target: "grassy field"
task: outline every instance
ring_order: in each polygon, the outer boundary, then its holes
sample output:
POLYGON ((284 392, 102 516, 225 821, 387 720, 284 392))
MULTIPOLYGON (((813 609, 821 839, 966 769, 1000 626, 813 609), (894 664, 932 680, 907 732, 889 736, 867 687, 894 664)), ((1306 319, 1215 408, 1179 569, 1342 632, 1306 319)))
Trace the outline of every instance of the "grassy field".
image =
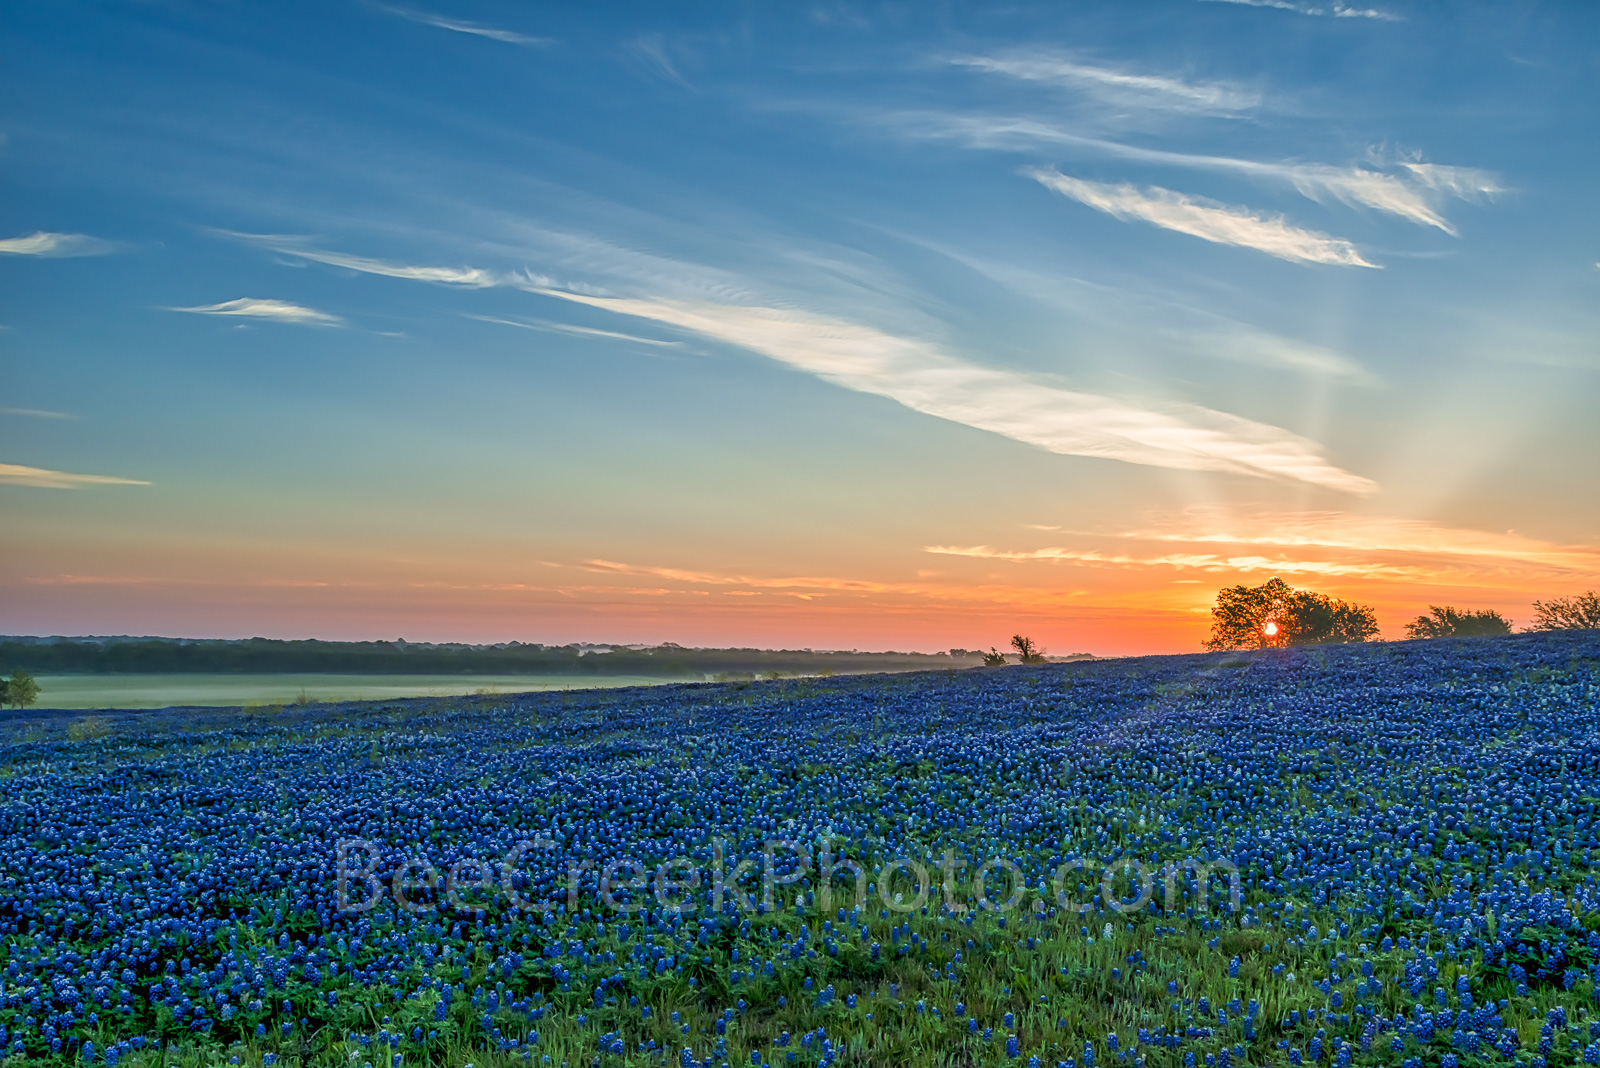
POLYGON ((319 701, 378 700, 402 697, 471 695, 482 692, 503 693, 647 685, 679 680, 640 676, 588 676, 279 674, 108 674, 104 675, 39 675, 41 691, 37 707, 71 709, 112 708, 158 708, 172 706, 220 706, 291 703, 304 698, 319 701))

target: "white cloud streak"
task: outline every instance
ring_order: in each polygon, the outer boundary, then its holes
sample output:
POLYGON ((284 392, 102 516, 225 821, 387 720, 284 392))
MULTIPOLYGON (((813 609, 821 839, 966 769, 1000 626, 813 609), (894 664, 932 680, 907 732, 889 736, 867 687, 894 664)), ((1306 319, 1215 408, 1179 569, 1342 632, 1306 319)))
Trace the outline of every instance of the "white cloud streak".
POLYGON ((1260 94, 1218 84, 1193 83, 1166 76, 1130 73, 1110 68, 1081 63, 1057 51, 1017 51, 995 56, 970 55, 949 58, 950 64, 1031 82, 1061 86, 1082 91, 1108 104, 1207 114, 1234 114, 1255 108, 1261 103, 1260 94))
POLYGON ((374 4, 380 9, 390 14, 413 22, 460 33, 478 36, 525 47, 544 47, 555 43, 549 38, 529 35, 463 20, 452 19, 428 13, 381 4, 374 4))
POLYGON ((1317 232, 1292 227, 1282 217, 1267 217, 1156 187, 1141 190, 1130 184, 1105 184, 1068 177, 1052 169, 1030 168, 1023 172, 1058 193, 1122 220, 1139 220, 1216 243, 1250 248, 1293 262, 1377 267, 1362 257, 1349 242, 1317 232))
POLYGON ((1315 443, 1285 430, 1195 405, 1171 404, 1163 407, 1067 389, 953 358, 920 341, 891 335, 854 323, 768 307, 658 298, 621 298, 552 287, 550 280, 524 272, 505 274, 474 268, 418 268, 312 249, 300 238, 271 235, 226 234, 284 253, 396 277, 438 281, 442 271, 472 287, 503 285, 674 326, 753 351, 852 390, 883 396, 914 410, 1010 438, 1060 454, 1092 456, 1157 467, 1216 471, 1306 483, 1358 495, 1377 491, 1376 483, 1330 464, 1315 443))
POLYGON ((1356 563, 1247 556, 1226 557, 1218 554, 1180 553, 1146 556, 1054 547, 1024 551, 1009 551, 980 546, 925 546, 924 551, 934 554, 1000 560, 1011 562, 1044 561, 1115 567, 1160 567, 1201 570, 1209 572, 1267 572, 1345 577, 1354 576, 1370 578, 1417 578, 1425 574, 1423 569, 1401 565, 1356 563))
POLYGON ((212 305, 188 307, 168 307, 164 310, 189 313, 241 317, 303 325, 324 326, 342 325, 344 320, 339 317, 307 307, 273 299, 249 298, 240 298, 212 305))
POLYGON ((27 466, 0 463, 0 484, 24 486, 36 488, 75 489, 99 485, 149 485, 148 482, 115 477, 69 473, 27 466))
POLYGON ((1168 523, 1118 533, 1119 537, 1145 541, 1332 549, 1448 556, 1502 561, 1589 572, 1600 571, 1600 554, 1594 550, 1564 546, 1511 532, 1499 533, 1448 527, 1423 520, 1333 512, 1271 513, 1235 516, 1213 509, 1195 509, 1168 523))
POLYGON ((33 234, 0 240, 0 254, 35 256, 49 258, 59 258, 101 255, 116 251, 116 243, 86 235, 38 231, 33 234))
POLYGON ((682 342, 648 338, 626 333, 536 319, 531 320, 509 319, 473 314, 465 314, 466 318, 479 321, 543 332, 549 332, 587 338, 612 339, 666 348, 682 348, 682 342))
POLYGON ((503 284, 506 280, 492 272, 477 268, 409 265, 311 248, 303 238, 285 235, 251 234, 215 229, 217 234, 255 244, 281 254, 374 275, 476 288, 484 288, 503 284))
POLYGON ((1183 551, 1142 552, 1056 545, 1032 550, 1005 550, 986 546, 926 546, 927 552, 1015 562, 1040 561, 1123 567, 1164 567, 1219 571, 1271 572, 1452 582, 1506 579, 1521 583, 1536 575, 1584 582, 1600 575, 1600 552, 1591 547, 1567 546, 1510 532, 1500 533, 1454 528, 1423 520, 1332 511, 1239 514, 1220 508, 1194 508, 1143 527, 1109 532, 1041 527, 1085 541, 1182 545, 1183 551))
POLYGON ((73 414, 47 410, 11 407, 0 407, 0 415, 5 415, 58 420, 72 420, 78 418, 73 414))
POLYGON ((753 351, 848 389, 886 397, 911 409, 1062 454, 1092 456, 1145 465, 1188 470, 1208 470, 1309 483, 1348 493, 1373 493, 1376 484, 1328 463, 1314 443, 1281 429, 1197 406, 1176 405, 1160 410, 1116 398, 1064 389, 950 357, 920 341, 888 335, 866 326, 773 308, 730 306, 699 302, 599 297, 546 288, 546 295, 671 325, 753 351))
POLYGON ((1454 235, 1458 232, 1440 213, 1435 202, 1444 197, 1473 200, 1505 192, 1497 176, 1480 169, 1409 162, 1399 163, 1397 173, 1361 166, 1344 167, 1315 163, 1269 162, 1150 149, 1076 134, 1051 123, 1033 118, 934 112, 903 112, 880 116, 880 121, 901 133, 925 139, 959 141, 977 149, 1004 150, 1035 149, 1042 145, 1063 145, 1114 158, 1179 168, 1236 174, 1290 186, 1306 198, 1322 202, 1328 199, 1392 214, 1419 225, 1430 226, 1454 235))
POLYGON ((1379 384, 1378 377, 1343 354, 1323 347, 1281 337, 1239 325, 1212 330, 1169 331, 1180 344, 1214 357, 1258 366, 1275 367, 1343 381, 1370 388, 1379 384))
POLYGON ((1210 0, 1210 2, 1222 2, 1245 6, 1285 10, 1309 16, 1344 18, 1362 18, 1383 21, 1402 21, 1402 16, 1374 8, 1361 8, 1338 2, 1327 7, 1288 0, 1210 0))

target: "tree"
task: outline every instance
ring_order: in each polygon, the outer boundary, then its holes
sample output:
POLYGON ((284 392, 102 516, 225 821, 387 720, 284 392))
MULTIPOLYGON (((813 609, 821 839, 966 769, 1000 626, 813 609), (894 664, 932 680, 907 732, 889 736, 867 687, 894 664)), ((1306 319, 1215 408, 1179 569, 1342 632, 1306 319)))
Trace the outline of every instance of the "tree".
POLYGON ((1429 614, 1421 615, 1406 625, 1407 636, 1413 639, 1506 635, 1511 633, 1511 624, 1494 609, 1475 611, 1430 605, 1429 614))
POLYGON ((30 707, 37 699, 40 688, 29 672, 20 668, 13 671, 9 679, 3 680, 3 690, 0 690, 0 703, 9 703, 18 708, 30 707))
POLYGON ((1378 637, 1379 631, 1373 610, 1369 607, 1339 600, 1309 591, 1296 591, 1286 598, 1279 621, 1280 641, 1287 645, 1363 642, 1378 637))
POLYGON ((1260 587, 1235 586, 1219 591, 1213 611, 1212 637, 1205 643, 1205 648, 1216 651, 1246 648, 1259 648, 1276 643, 1278 628, 1276 619, 1292 589, 1280 579, 1274 578, 1260 587))
POLYGON ((1042 650, 1038 648, 1035 642, 1030 638, 1017 634, 1011 640, 1011 645, 1020 653, 1022 664, 1036 664, 1045 663, 1047 659, 1042 650))
POLYGON ((1600 629, 1600 597, 1592 590, 1580 595, 1533 602, 1535 617, 1528 629, 1534 631, 1572 629, 1600 629))
POLYGON ((1212 635, 1204 647, 1215 651, 1309 644, 1362 642, 1376 638, 1379 632, 1373 609, 1309 591, 1297 591, 1276 577, 1260 587, 1235 586, 1219 591, 1213 611, 1212 635))
POLYGON ((1003 666, 1006 664, 1005 655, 998 653, 993 646, 988 653, 982 654, 984 666, 989 667, 1003 666))

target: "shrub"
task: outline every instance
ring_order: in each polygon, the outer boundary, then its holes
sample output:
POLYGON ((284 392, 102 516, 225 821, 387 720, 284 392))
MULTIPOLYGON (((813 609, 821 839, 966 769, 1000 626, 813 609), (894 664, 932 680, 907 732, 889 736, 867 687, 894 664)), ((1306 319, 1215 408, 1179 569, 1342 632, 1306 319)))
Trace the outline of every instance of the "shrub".
POLYGON ((982 654, 984 666, 991 667, 1002 666, 1006 664, 1005 654, 1001 654, 993 646, 988 653, 982 654))
POLYGON ((72 741, 86 741, 104 737, 110 733, 110 724, 105 718, 97 716, 88 716, 74 719, 67 727, 67 738, 72 741))
POLYGON ((1600 597, 1592 590, 1580 595, 1533 602, 1535 617, 1528 629, 1532 631, 1574 629, 1600 629, 1600 597))
POLYGON ((1420 615, 1405 626, 1408 637, 1415 639, 1506 635, 1511 633, 1511 624, 1494 609, 1475 611, 1430 605, 1430 614, 1420 615))

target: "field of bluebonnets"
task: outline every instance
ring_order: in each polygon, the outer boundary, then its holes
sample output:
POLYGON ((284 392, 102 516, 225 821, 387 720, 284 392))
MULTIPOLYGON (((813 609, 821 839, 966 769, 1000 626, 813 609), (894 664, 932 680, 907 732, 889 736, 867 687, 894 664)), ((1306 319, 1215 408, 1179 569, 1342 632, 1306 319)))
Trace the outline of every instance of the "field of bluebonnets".
POLYGON ((878 676, 222 713, 175 712, 7 720, 0 819, 6 862, 0 887, 0 1046, 14 1063, 161 1065, 925 1065, 1439 1065, 1600 1063, 1600 839, 1600 634, 1564 633, 878 676))

